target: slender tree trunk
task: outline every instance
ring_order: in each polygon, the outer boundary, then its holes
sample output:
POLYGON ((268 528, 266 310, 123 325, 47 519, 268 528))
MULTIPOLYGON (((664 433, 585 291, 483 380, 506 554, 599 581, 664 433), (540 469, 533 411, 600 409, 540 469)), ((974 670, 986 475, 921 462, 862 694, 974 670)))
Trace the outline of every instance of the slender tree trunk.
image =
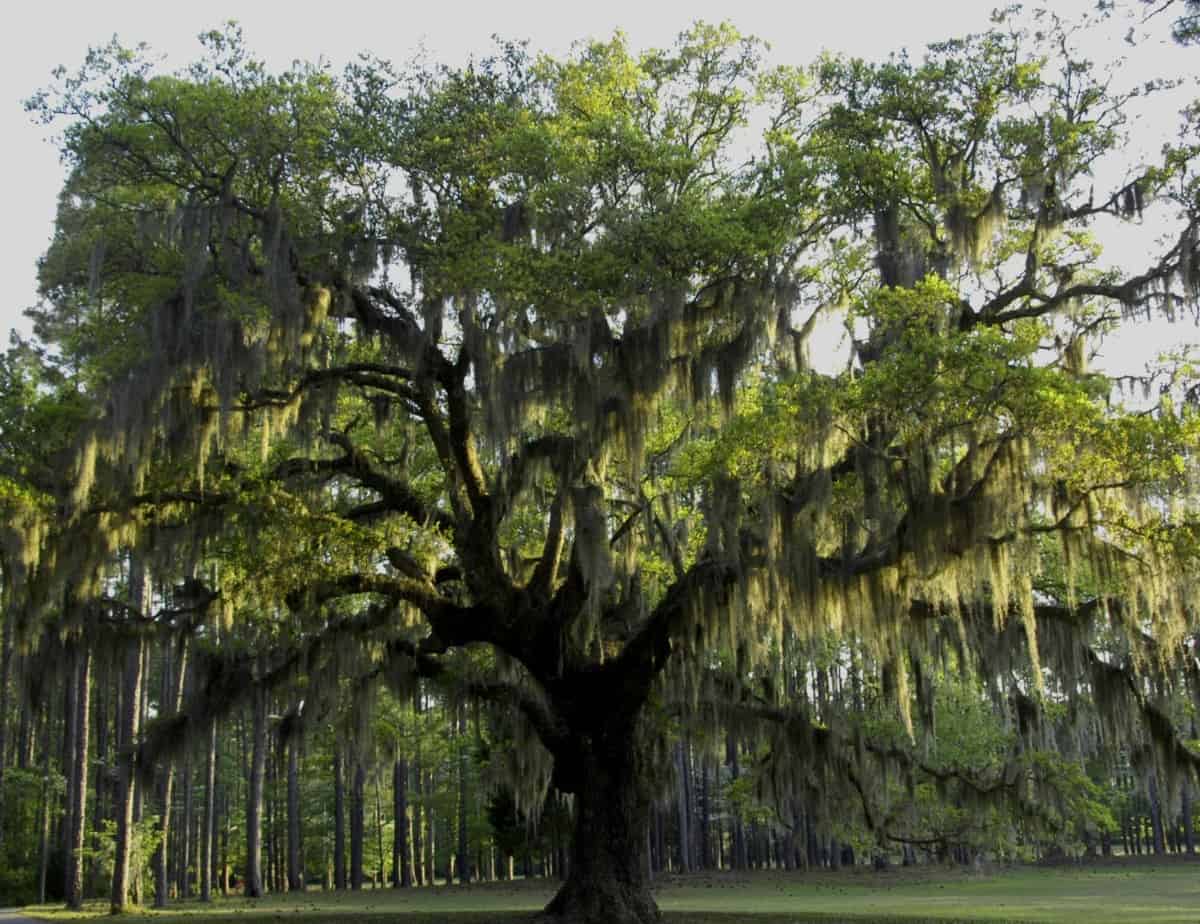
POLYGON ((211 902, 211 896, 216 854, 216 817, 217 723, 215 718, 210 720, 208 728, 205 761, 205 801, 200 842, 200 897, 203 902, 211 902))
POLYGON ((690 841, 690 823, 688 770, 686 753, 683 741, 678 741, 675 750, 677 809, 679 871, 685 873, 691 872, 690 841))
POLYGON ((377 872, 373 878, 378 882, 377 887, 381 887, 386 883, 385 872, 385 860, 382 807, 380 778, 381 774, 375 773, 373 777, 375 800, 376 835, 378 863, 377 872))
POLYGON ((49 745, 51 739, 51 710, 45 710, 42 777, 40 803, 39 862, 38 890, 39 904, 46 904, 47 881, 50 852, 50 811, 51 793, 50 789, 51 755, 52 749, 49 745))
POLYGON ((12 626, 13 619, 11 608, 5 604, 2 621, 0 623, 0 848, 2 848, 5 836, 4 823, 5 818, 4 781, 8 751, 7 744, 10 674, 13 651, 12 626))
MULTIPOLYGON (((59 834, 61 851, 66 860, 72 849, 72 835, 77 793, 73 784, 75 762, 77 758, 78 701, 79 691, 79 653, 77 649, 69 650, 72 667, 63 684, 63 724, 64 732, 60 760, 67 782, 63 799, 63 819, 59 834)), ((67 895, 67 884, 64 878, 64 895, 67 895)))
POLYGON ((425 824, 424 855, 427 882, 431 887, 436 885, 438 871, 436 867, 436 847, 439 842, 440 834, 438 827, 440 823, 440 819, 433 809, 432 799, 436 791, 436 782, 434 770, 429 769, 425 771, 424 785, 424 791, 427 795, 424 805, 425 824))
POLYGON ((182 799, 183 803, 182 836, 180 840, 179 861, 176 879, 178 894, 185 900, 193 895, 193 885, 191 873, 193 862, 193 842, 192 838, 193 820, 193 786, 192 753, 190 749, 185 755, 182 770, 182 799))
MULTIPOLYGON (((731 869, 740 870, 746 869, 748 865, 747 848, 743 822, 739 814, 735 810, 732 820, 731 869)), ((736 782, 740 777, 739 754, 739 745, 732 735, 728 735, 726 743, 726 753, 731 773, 731 782, 736 782)))
POLYGON ((458 771, 459 783, 458 802, 457 873, 459 882, 465 884, 470 882, 472 878, 468 822, 470 809, 468 784, 469 766, 469 756, 467 742, 468 732, 466 710, 460 706, 457 718, 457 742, 459 750, 458 771))
POLYGON ((263 894, 262 857, 262 837, 264 781, 267 744, 266 723, 267 695, 261 690, 256 690, 253 695, 252 712, 252 754, 247 793, 246 825, 247 853, 244 893, 248 898, 260 898, 263 894))
POLYGON ((1166 852, 1161 802, 1159 798, 1157 780, 1157 773, 1152 770, 1148 778, 1148 793, 1153 841, 1153 850, 1156 855, 1161 856, 1166 852))
POLYGON ((64 891, 68 907, 76 911, 82 907, 83 887, 83 867, 82 858, 85 836, 89 721, 92 653, 82 642, 76 652, 74 744, 74 759, 71 765, 71 808, 64 891))
POLYGON ((423 825, 422 770, 419 740, 413 766, 413 778, 415 799, 412 806, 412 851, 414 880, 418 886, 424 885, 426 881, 423 859, 423 825))
POLYGON ((334 879, 335 889, 344 890, 347 886, 347 878, 345 860, 346 853, 345 834, 345 776, 344 759, 340 747, 335 743, 333 757, 334 765, 335 811, 334 834, 334 879))
POLYGON ((33 734, 32 735, 33 719, 32 704, 29 696, 22 696, 20 700, 20 712, 15 763, 17 768, 24 770, 29 768, 32 760, 33 734))
POLYGON ((220 845, 220 884, 222 896, 228 896, 230 889, 230 869, 229 846, 231 831, 231 821, 229 787, 229 782, 224 782, 221 787, 221 815, 222 819, 220 845))
POLYGON ((364 878, 363 865, 364 831, 364 805, 365 769, 361 757, 355 755, 351 794, 350 817, 350 885, 352 890, 361 890, 364 878))
POLYGON ((277 765, 274 750, 274 736, 270 736, 266 742, 267 750, 265 769, 263 823, 263 841, 266 857, 264 885, 267 892, 281 892, 277 859, 276 814, 276 795, 277 765))
POLYGON ((393 767, 394 829, 393 854, 393 886, 403 888, 410 888, 413 884, 413 878, 408 811, 408 765, 405 759, 397 759, 393 767))
MULTIPOLYGON (((112 688, 111 667, 102 663, 96 666, 96 674, 93 711, 94 716, 95 756, 93 763, 95 770, 92 831, 97 832, 103 830, 105 821, 109 816, 108 807, 115 795, 115 780, 109 771, 110 753, 110 724, 108 718, 110 711, 109 704, 119 698, 112 688)), ((95 869, 96 861, 93 857, 89 862, 90 869, 95 869)))
POLYGON ((1196 851, 1194 828, 1192 815, 1193 807, 1192 791, 1190 781, 1185 778, 1181 785, 1181 807, 1183 831, 1183 845, 1188 855, 1194 855, 1196 851))
POLYGON ((288 740, 287 799, 288 830, 287 835, 287 871, 289 891, 297 892, 305 890, 304 872, 301 866, 300 832, 301 820, 299 765, 300 735, 296 733, 288 740))
POLYGON ((129 902, 130 882, 130 863, 135 832, 134 823, 136 743, 139 729, 142 678, 142 640, 140 636, 127 643, 123 675, 121 730, 122 751, 118 761, 118 796, 116 804, 116 816, 117 824, 110 905, 113 914, 125 911, 129 902))
MULTIPOLYGON (((172 804, 174 793, 175 759, 169 755, 164 771, 160 793, 161 812, 158 825, 160 841, 156 854, 156 884, 154 905, 159 908, 166 907, 168 892, 168 867, 172 804)), ((188 661, 188 648, 186 636, 181 636, 178 643, 177 663, 172 663, 170 646, 165 650, 164 665, 164 698, 172 715, 177 714, 181 708, 188 661)), ((188 843, 190 814, 185 809, 183 835, 183 844, 188 843)), ((183 872, 186 878, 186 860, 183 872)))

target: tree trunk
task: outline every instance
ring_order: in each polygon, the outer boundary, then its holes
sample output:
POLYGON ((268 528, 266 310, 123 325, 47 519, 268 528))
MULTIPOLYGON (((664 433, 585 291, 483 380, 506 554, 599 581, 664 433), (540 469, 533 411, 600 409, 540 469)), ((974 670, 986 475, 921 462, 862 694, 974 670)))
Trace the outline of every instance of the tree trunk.
POLYGON ((122 750, 118 760, 118 784, 115 811, 117 823, 110 908, 113 914, 125 911, 129 901, 130 883, 130 863, 135 833, 134 823, 136 742, 139 728, 142 678, 142 641, 140 636, 127 643, 123 673, 121 729, 122 750))
MULTIPOLYGON (((156 884, 154 905, 159 908, 166 907, 168 888, 168 856, 170 827, 175 771, 175 759, 168 757, 160 792, 161 810, 159 825, 160 842, 157 850, 156 863, 156 884)), ((176 664, 171 664, 170 645, 166 649, 164 661, 164 693, 171 714, 177 714, 181 707, 187 667, 188 648, 186 636, 181 636, 178 645, 178 660, 176 664)), ((188 836, 188 816, 185 811, 184 841, 186 845, 188 836)), ((186 864, 184 871, 186 877, 186 864)))
POLYGON ((7 756, 7 733, 9 701, 8 694, 10 682, 10 672, 13 648, 12 631, 12 615, 11 608, 6 606, 4 610, 3 621, 0 625, 0 848, 4 842, 4 778, 7 756))
MULTIPOLYGON (((732 821, 732 837, 730 869, 743 870, 747 868, 748 862, 744 827, 741 815, 734 811, 732 821)), ((726 748, 727 761, 730 766, 731 782, 736 782, 740 777, 739 754, 739 745, 731 734, 727 735, 726 748)))
POLYGON ((301 867, 300 834, 300 799, 299 760, 300 738, 298 733, 292 736, 288 742, 287 797, 287 869, 288 891, 299 892, 305 890, 304 873, 301 867))
MULTIPOLYGON (((50 807, 51 795, 50 784, 51 762, 51 749, 48 744, 52 739, 50 730, 51 724, 51 710, 47 709, 45 713, 45 736, 43 747, 42 785, 41 789, 40 808, 38 899, 40 904, 45 904, 50 851, 50 807)), ((4 750, 0 748, 0 754, 4 750)))
POLYGON ((176 875, 178 895, 185 899, 190 898, 193 893, 191 874, 193 851, 192 833, 193 827, 192 782, 193 778, 190 751, 185 755, 182 770, 182 798, 183 804, 182 835, 179 841, 178 861, 176 875))
POLYGON ((1156 772, 1151 771, 1148 778, 1148 793, 1153 842, 1153 850, 1156 855, 1161 856, 1166 852, 1161 802, 1159 798, 1156 772))
POLYGON ((209 725, 205 761, 205 803, 202 824, 199 865, 200 869, 200 897, 203 902, 211 902, 211 892, 214 875, 214 860, 216 853, 215 833, 216 829, 216 800, 215 796, 216 780, 217 719, 211 719, 209 725))
POLYGON ((691 817, 689 802, 689 787, 687 758, 684 744, 681 740, 676 745, 675 761, 677 778, 676 779, 679 871, 684 873, 691 872, 691 852, 689 848, 691 837, 690 825, 691 817))
POLYGON ((408 779, 408 765, 406 760, 400 759, 395 761, 393 772, 394 824, 393 859, 393 887, 410 888, 413 884, 410 838, 409 831, 407 785, 408 779))
POLYGON ((613 718, 609 726, 573 736, 570 751, 556 753, 556 776, 574 792, 574 829, 566 880, 544 912, 547 919, 593 924, 648 924, 659 921, 659 913, 651 893, 647 865, 647 826, 652 804, 641 757, 628 717, 613 718))
POLYGON ((350 875, 350 885, 352 890, 361 890, 364 878, 363 867, 364 833, 364 806, 365 768, 361 759, 356 756, 352 784, 350 814, 350 852, 351 856, 350 875))
POLYGON ((418 736, 416 752, 413 768, 413 778, 415 799, 412 806, 412 825, 411 829, 412 845, 413 869, 415 884, 421 886, 425 884, 423 842, 422 828, 423 822, 422 807, 423 803, 422 792, 422 768, 420 756, 420 745, 418 736))
MULTIPOLYGON (((77 753, 78 698, 79 692, 78 650, 71 650, 71 668, 63 684, 63 725, 64 731, 60 759, 60 764, 66 777, 66 784, 63 801, 62 822, 59 832, 60 847, 67 865, 72 848, 72 838, 75 801, 77 794, 72 782, 77 753)), ((67 882, 64 878, 64 895, 68 894, 67 882)), ((26 702, 30 697, 24 696, 22 702, 26 702)))
POLYGON ((76 654, 74 742, 74 753, 71 768, 71 807, 64 893, 68 907, 77 911, 82 907, 83 887, 83 873, 82 856, 85 834, 89 723, 90 719, 91 651, 81 643, 76 654))
MULTIPOLYGON (((33 735, 32 731, 33 717, 31 698, 23 695, 20 699, 21 706, 19 722, 15 763, 18 769, 29 769, 32 759, 33 735)), ((25 665, 29 665, 26 660, 25 665)))
POLYGON ((457 743, 459 751, 458 769, 459 783, 458 803, 457 874, 460 883, 469 883, 471 879, 471 865, 468 828, 469 804, 468 778, 469 770, 469 756, 466 742, 468 733, 466 711, 460 706, 457 721, 457 743))
POLYGON ((377 879, 377 887, 381 887, 386 883, 385 872, 385 860, 383 826, 380 774, 373 774, 373 785, 375 796, 375 811, 378 864, 377 873, 373 876, 373 880, 377 879))
POLYGON ((1183 845, 1188 855, 1194 855, 1196 851, 1192 811, 1193 804, 1190 781, 1185 778, 1181 785, 1181 807, 1183 831, 1183 845))
POLYGON ((246 824, 247 852, 244 893, 247 898, 258 898, 263 896, 262 862, 262 831, 264 781, 267 744, 266 725, 267 695, 261 690, 255 690, 252 703, 253 716, 252 755, 247 794, 246 824))
POLYGON ((266 859, 264 870, 264 890, 277 893, 281 891, 276 860, 275 799, 276 789, 275 782, 277 778, 274 750, 274 735, 267 739, 264 786, 263 821, 263 848, 266 859))
POLYGON ((334 828, 334 888, 343 891, 347 886, 345 859, 345 808, 344 761, 340 747, 335 742, 333 755, 334 767, 335 811, 334 828))

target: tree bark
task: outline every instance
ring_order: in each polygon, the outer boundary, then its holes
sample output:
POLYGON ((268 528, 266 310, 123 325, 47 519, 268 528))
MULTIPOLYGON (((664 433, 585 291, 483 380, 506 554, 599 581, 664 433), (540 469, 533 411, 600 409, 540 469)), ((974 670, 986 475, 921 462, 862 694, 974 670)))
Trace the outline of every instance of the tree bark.
MULTIPOLYGON (((69 649, 71 668, 63 685, 63 738, 60 756, 60 765, 66 778, 66 784, 63 801, 62 823, 58 833, 61 851, 64 857, 65 866, 69 863, 67 859, 72 849, 72 836, 75 808, 76 790, 72 784, 75 762, 77 758, 77 739, 79 676, 78 650, 69 649)), ((64 877, 64 895, 67 895, 67 885, 64 877)), ((31 697, 22 697, 23 703, 31 697)))
POLYGON ((602 924, 649 924, 661 918, 651 893, 647 864, 647 824, 652 802, 641 755, 635 741, 631 716, 614 715, 587 734, 573 733, 568 746, 555 752, 557 780, 574 794, 574 828, 566 880, 543 914, 551 920, 602 924))
POLYGON ((335 743, 333 755, 334 767, 335 811, 334 828, 334 888, 343 891, 347 886, 347 879, 345 861, 345 807, 344 760, 340 746, 335 743))
POLYGON ((193 779, 191 755, 190 751, 185 754, 182 770, 182 835, 179 841, 178 861, 176 873, 177 890, 180 897, 186 899, 193 895, 193 882, 191 874, 193 859, 193 804, 192 793, 193 779))
POLYGON ((257 688, 253 694, 252 711, 252 754, 247 793, 246 825, 247 853, 244 893, 247 898, 258 898, 263 896, 262 862, 262 832, 264 781, 267 744, 266 725, 267 695, 264 691, 257 688))
POLYGON ((288 742, 287 797, 287 870, 288 890, 294 892, 303 891, 305 887, 303 870, 301 866, 300 833, 300 812, 299 751, 301 743, 299 733, 295 733, 288 742))
POLYGON ((457 850, 456 855, 458 881, 464 884, 469 883, 472 877, 469 843, 468 819, 470 810, 468 785, 469 763, 469 756, 466 742, 468 733, 466 711, 460 705, 457 718, 457 743, 459 751, 458 772, 459 777, 457 850))
POLYGON ((355 756, 352 784, 350 814, 350 886, 352 890, 361 890, 364 879, 363 862, 364 840, 364 806, 365 768, 360 757, 355 756))
MULTIPOLYGON (((154 905, 159 908, 166 907, 168 891, 168 853, 175 771, 175 759, 168 756, 160 792, 161 812, 159 822, 160 841, 156 857, 156 883, 154 905)), ((164 698, 169 704, 170 715, 177 714, 181 707, 188 660, 187 636, 181 636, 178 643, 178 662, 172 665, 169 645, 164 660, 164 698)), ((185 811, 185 822, 183 831, 184 843, 188 841, 188 815, 185 811)), ((186 861, 183 872, 186 878, 186 861)))
POLYGON ((1181 807, 1183 830, 1183 844, 1187 855, 1195 855, 1195 839, 1192 815, 1193 801, 1190 780, 1184 779, 1181 785, 1181 807))
MULTIPOLYGON (((740 815, 735 810, 732 820, 732 837, 730 869, 743 870, 747 868, 748 862, 744 825, 740 815)), ((727 761, 730 767, 731 782, 736 782, 740 777, 739 754, 739 745, 731 734, 727 736, 726 747, 727 761)))
POLYGON ((81 642, 76 653, 74 744, 74 754, 71 769, 71 807, 64 891, 68 907, 76 911, 82 907, 83 887, 83 873, 82 856, 85 832, 88 752, 88 731, 90 716, 90 694, 92 653, 81 642))
POLYGON ((424 872, 423 853, 422 774, 422 768, 420 756, 419 737, 413 767, 413 779, 415 800, 412 805, 412 825, 411 829, 412 843, 413 872, 416 885, 421 886, 425 884, 426 878, 424 872))
POLYGON ((393 853, 393 886, 401 888, 411 888, 413 883, 411 849, 408 814, 408 797, 407 793, 408 775, 408 765, 406 760, 400 758, 394 762, 393 775, 393 794, 394 830, 393 853))
POLYGON ((376 773, 373 777, 373 784, 375 799, 376 840, 377 840, 378 862, 377 874, 373 874, 373 880, 377 880, 377 887, 382 887, 386 881, 382 807, 380 774, 376 773))
POLYGON ((4 821, 5 817, 4 804, 4 779, 7 757, 7 738, 10 674, 13 649, 12 630, 12 615, 10 607, 4 606, 3 620, 0 624, 0 848, 4 842, 4 821))
POLYGON ((1154 853, 1159 856, 1164 855, 1166 851, 1161 802, 1159 798, 1157 780, 1157 773, 1152 770, 1148 777, 1148 793, 1154 853))
MULTIPOLYGON (((130 898, 130 858, 132 851, 134 834, 133 819, 133 789, 138 784, 133 774, 136 758, 139 720, 142 716, 142 636, 137 635, 125 644, 125 664, 121 672, 121 753, 118 758, 118 777, 116 781, 116 842, 113 855, 113 890, 109 905, 114 915, 124 912, 130 898)), ((130 567, 131 596, 138 612, 143 612, 148 600, 148 576, 135 558, 130 567)))
POLYGON ((200 897, 203 902, 210 902, 216 853, 215 833, 216 829, 216 800, 215 795, 216 779, 217 723, 215 718, 210 720, 208 729, 205 762, 205 801, 200 842, 200 897))
MULTIPOLYGON (((43 747, 42 783, 40 801, 40 810, 38 899, 40 904, 46 904, 47 881, 50 852, 50 809, 51 793, 50 789, 51 755, 52 750, 49 744, 51 740, 51 710, 46 709, 44 722, 45 736, 43 747)), ((0 748, 0 754, 4 749, 0 748)))

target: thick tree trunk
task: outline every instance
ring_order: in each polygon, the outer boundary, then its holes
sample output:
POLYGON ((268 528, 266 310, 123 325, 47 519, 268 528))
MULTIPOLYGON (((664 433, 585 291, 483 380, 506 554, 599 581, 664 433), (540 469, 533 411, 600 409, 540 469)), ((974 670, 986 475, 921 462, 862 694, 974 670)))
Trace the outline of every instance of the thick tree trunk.
POLYGON ((561 765, 566 759, 565 778, 574 785, 574 829, 566 880, 543 914, 545 919, 582 924, 648 924, 659 921, 659 913, 651 892, 647 860, 647 828, 651 806, 650 794, 632 728, 625 720, 591 734, 575 736, 571 754, 556 753, 556 761, 561 765))
POLYGON ((409 831, 407 786, 408 780, 408 765, 406 760, 400 759, 395 761, 393 772, 394 824, 393 859, 393 887, 410 888, 413 884, 410 837, 409 831))
POLYGON ((90 717, 91 651, 82 644, 78 647, 75 681, 74 753, 71 768, 71 806, 64 889, 67 906, 77 911, 82 907, 83 887, 83 868, 82 857, 85 831, 88 751, 88 732, 90 717))
POLYGON ((262 862, 262 832, 264 781, 267 744, 266 725, 267 698, 265 692, 257 690, 253 694, 252 715, 252 754, 247 793, 246 826, 247 852, 244 894, 249 898, 258 898, 263 896, 262 862))

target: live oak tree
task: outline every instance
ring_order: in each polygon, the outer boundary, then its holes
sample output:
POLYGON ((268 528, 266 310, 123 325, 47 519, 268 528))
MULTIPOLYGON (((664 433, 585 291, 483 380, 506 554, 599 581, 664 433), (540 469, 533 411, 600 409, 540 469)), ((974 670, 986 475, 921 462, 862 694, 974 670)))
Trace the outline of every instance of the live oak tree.
POLYGON ((809 70, 764 67, 761 46, 726 26, 694 26, 670 49, 634 54, 619 35, 552 60, 511 44, 464 68, 408 68, 364 58, 340 76, 305 64, 276 75, 247 55, 235 30, 205 35, 206 57, 173 75, 114 43, 29 104, 45 120, 66 119, 62 145, 69 167, 56 236, 42 266, 44 336, 66 344, 106 406, 81 439, 66 522, 46 541, 38 528, 14 536, 35 577, 22 583, 34 602, 96 595, 105 561, 133 547, 158 571, 209 582, 221 595, 223 646, 195 653, 193 695, 149 738, 144 756, 259 690, 305 675, 315 714, 342 688, 382 676, 402 694, 424 677, 491 704, 506 727, 519 804, 535 805, 551 783, 573 797, 575 832, 567 878, 545 915, 562 920, 644 922, 658 919, 648 882, 646 826, 668 718, 760 724, 773 744, 772 785, 781 800, 818 782, 852 786, 871 820, 873 780, 919 753, 902 739, 867 738, 864 724, 828 724, 787 696, 787 664, 795 648, 832 633, 859 652, 862 669, 909 731, 929 726, 935 666, 968 665, 1014 710, 1047 696, 1096 700, 1114 737, 1149 728, 1151 758, 1171 775, 1196 765, 1156 701, 1192 681, 1182 659, 1195 623, 1195 417, 1184 363, 1157 406, 1134 412, 1109 402, 1110 382, 1086 368, 1089 344, 1137 318, 1196 304, 1198 200, 1185 146, 1157 166, 1135 165, 1113 190, 1093 189, 1092 170, 1119 153, 1127 103, 1052 29, 1049 49, 1008 23, 991 33, 933 46, 922 62, 825 59, 809 70), (1135 217, 1157 199, 1179 224, 1158 262, 1133 275, 1103 268, 1090 227, 1105 217, 1135 217), (845 314, 853 353, 840 373, 811 369, 805 350, 819 315, 845 314))

